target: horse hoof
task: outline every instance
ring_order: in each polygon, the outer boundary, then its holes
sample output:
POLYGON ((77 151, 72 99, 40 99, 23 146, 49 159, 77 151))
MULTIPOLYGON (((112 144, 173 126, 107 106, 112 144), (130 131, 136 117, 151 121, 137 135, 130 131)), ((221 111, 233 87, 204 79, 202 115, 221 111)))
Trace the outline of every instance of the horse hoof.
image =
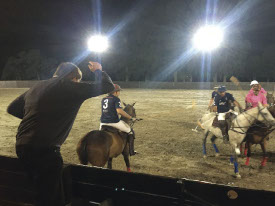
POLYGON ((221 155, 218 153, 216 153, 215 156, 218 157, 221 155))
POLYGON ((265 165, 260 165, 259 169, 263 169, 266 168, 265 165))
POLYGON ((203 158, 206 159, 208 157, 205 155, 203 155, 203 158))
POLYGON ((235 173, 235 177, 238 179, 241 179, 241 175, 239 173, 235 173))

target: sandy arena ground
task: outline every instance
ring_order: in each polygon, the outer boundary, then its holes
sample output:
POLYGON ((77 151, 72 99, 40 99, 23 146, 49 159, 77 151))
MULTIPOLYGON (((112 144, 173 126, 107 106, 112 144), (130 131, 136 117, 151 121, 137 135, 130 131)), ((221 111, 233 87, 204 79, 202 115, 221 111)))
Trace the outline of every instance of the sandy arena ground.
MULTIPOLYGON (((134 125, 136 136, 136 149, 140 154, 130 158, 131 163, 131 167, 134 172, 145 173, 157 175, 194 179, 248 188, 275 191, 275 132, 271 134, 271 138, 268 144, 269 159, 266 168, 259 169, 262 153, 259 145, 252 147, 253 156, 249 167, 244 166, 245 161, 244 157, 240 157, 240 172, 243 179, 235 179, 233 176, 233 166, 229 165, 230 149, 228 145, 224 145, 221 140, 216 140, 221 153, 221 157, 215 157, 213 148, 209 139, 207 144, 208 154, 207 160, 202 158, 202 132, 196 133, 191 130, 195 128, 197 119, 205 113, 210 96, 211 91, 207 90, 155 90, 133 89, 125 89, 120 96, 121 100, 127 103, 137 102, 135 106, 137 113, 137 117, 145 119, 134 125)), ((91 130, 98 129, 100 114, 100 103, 102 96, 85 101, 77 117, 70 135, 62 147, 62 155, 66 163, 79 163, 75 149, 78 141, 84 135, 91 130)), ((6 113, 6 109, 9 103, 19 95, 23 93, 27 89, 0 89, 0 98, 1 102, 0 111, 0 155, 15 156, 15 135, 20 120, 6 113)), ((125 164, 121 155, 113 161, 113 168, 119 170, 125 170, 125 164)), ((233 91, 234 96, 240 103, 244 104, 244 98, 241 92, 233 91)))

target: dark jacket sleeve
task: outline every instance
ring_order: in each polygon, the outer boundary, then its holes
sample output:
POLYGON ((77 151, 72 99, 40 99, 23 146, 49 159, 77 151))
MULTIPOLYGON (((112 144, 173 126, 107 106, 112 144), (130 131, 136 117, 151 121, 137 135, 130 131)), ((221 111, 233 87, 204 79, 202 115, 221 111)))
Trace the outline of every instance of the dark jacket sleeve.
POLYGON ((99 70, 98 69, 95 73, 97 81, 95 82, 97 83, 75 83, 75 90, 74 92, 78 94, 76 95, 81 97, 79 98, 86 99, 108 93, 114 90, 114 86, 112 81, 108 74, 99 70))
POLYGON ((23 119, 24 113, 25 99, 26 91, 25 93, 21 95, 17 98, 11 103, 10 104, 7 109, 7 112, 12 115, 18 118, 23 119))
POLYGON ((219 102, 217 97, 215 97, 214 100, 214 106, 218 106, 218 104, 219 102))

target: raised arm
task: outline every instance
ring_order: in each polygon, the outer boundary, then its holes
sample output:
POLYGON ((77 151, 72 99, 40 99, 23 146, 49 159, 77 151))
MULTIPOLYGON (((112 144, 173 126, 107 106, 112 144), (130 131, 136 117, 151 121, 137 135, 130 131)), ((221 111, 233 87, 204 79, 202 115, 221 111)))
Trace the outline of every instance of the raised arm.
POLYGON ((114 90, 114 86, 112 81, 111 79, 106 72, 102 71, 102 68, 100 64, 96 62, 89 62, 88 68, 96 75, 96 79, 97 79, 96 83, 75 83, 76 90, 75 92, 80 96, 85 99, 86 99, 104 94, 108 93, 114 90))
POLYGON ((16 98, 13 102, 11 102, 7 109, 7 112, 12 115, 18 118, 23 119, 24 113, 25 100, 24 100, 26 93, 25 91, 25 93, 16 98))

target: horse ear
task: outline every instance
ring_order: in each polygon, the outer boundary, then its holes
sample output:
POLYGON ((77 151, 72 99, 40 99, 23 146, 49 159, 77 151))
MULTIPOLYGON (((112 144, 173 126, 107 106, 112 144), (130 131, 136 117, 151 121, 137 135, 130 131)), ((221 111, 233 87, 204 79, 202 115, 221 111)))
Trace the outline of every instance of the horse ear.
POLYGON ((136 102, 135 102, 131 105, 134 106, 136 102))
POLYGON ((123 104, 124 106, 128 106, 127 105, 124 101, 123 104))

